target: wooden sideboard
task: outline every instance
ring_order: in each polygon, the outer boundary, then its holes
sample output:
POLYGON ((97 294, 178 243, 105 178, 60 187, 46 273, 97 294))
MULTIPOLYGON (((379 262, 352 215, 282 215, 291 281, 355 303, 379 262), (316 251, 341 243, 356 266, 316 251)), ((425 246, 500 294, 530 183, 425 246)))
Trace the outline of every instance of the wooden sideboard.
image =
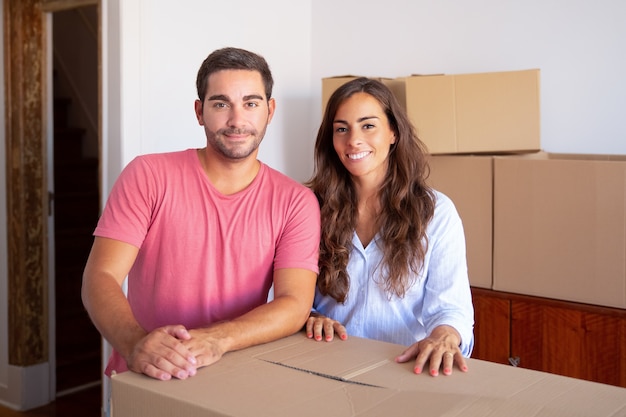
POLYGON ((475 311, 475 345, 472 357, 479 359, 613 385, 626 387, 626 310, 589 305, 495 291, 473 287, 472 291, 475 311))

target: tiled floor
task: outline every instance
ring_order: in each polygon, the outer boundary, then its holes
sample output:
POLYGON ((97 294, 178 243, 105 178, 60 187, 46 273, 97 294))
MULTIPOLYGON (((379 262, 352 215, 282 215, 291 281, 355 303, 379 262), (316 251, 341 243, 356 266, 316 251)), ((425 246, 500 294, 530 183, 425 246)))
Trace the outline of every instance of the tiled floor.
POLYGON ((65 395, 58 398, 53 402, 45 406, 24 412, 18 412, 0 406, 0 417, 97 417, 101 417, 101 386, 99 385, 74 393, 65 395))

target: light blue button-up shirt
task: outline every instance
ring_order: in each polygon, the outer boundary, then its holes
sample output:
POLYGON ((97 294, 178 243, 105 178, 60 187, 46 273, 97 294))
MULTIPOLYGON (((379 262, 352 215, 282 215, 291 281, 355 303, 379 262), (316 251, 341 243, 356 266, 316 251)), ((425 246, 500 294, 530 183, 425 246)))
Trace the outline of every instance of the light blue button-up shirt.
POLYGON ((413 279, 413 284, 402 298, 386 293, 378 283, 382 279, 378 266, 382 259, 382 253, 378 245, 378 235, 364 248, 355 231, 352 242, 353 246, 347 269, 350 280, 350 288, 345 304, 339 303, 331 297, 321 295, 317 290, 314 305, 315 310, 342 323, 350 335, 380 340, 408 346, 428 336, 436 326, 447 325, 454 327, 462 337, 460 348, 464 356, 469 357, 473 346, 473 333, 474 315, 467 269, 465 240, 462 222, 452 201, 442 193, 436 192, 436 205, 433 218, 427 228, 429 243, 421 274, 413 279))

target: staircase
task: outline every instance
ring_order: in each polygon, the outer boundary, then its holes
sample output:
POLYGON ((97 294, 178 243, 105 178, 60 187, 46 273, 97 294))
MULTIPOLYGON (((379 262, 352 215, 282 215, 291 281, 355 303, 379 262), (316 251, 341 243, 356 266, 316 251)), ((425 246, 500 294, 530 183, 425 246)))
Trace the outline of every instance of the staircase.
POLYGON ((57 393, 76 390, 100 382, 102 374, 101 369, 101 337, 91 322, 83 306, 80 294, 83 270, 93 241, 92 234, 99 216, 99 190, 98 159, 83 157, 82 148, 84 129, 76 127, 68 126, 68 113, 71 103, 68 99, 59 98, 54 100, 54 169, 55 285, 56 320, 56 359, 57 393))

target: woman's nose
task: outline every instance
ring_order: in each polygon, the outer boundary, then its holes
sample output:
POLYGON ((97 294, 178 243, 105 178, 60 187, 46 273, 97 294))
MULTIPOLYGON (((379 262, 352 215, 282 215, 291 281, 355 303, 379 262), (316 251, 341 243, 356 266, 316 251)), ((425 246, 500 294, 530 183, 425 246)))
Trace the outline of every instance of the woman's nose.
POLYGON ((347 143, 350 145, 356 145, 361 144, 362 140, 361 136, 358 131, 354 130, 350 130, 347 134, 347 143))

